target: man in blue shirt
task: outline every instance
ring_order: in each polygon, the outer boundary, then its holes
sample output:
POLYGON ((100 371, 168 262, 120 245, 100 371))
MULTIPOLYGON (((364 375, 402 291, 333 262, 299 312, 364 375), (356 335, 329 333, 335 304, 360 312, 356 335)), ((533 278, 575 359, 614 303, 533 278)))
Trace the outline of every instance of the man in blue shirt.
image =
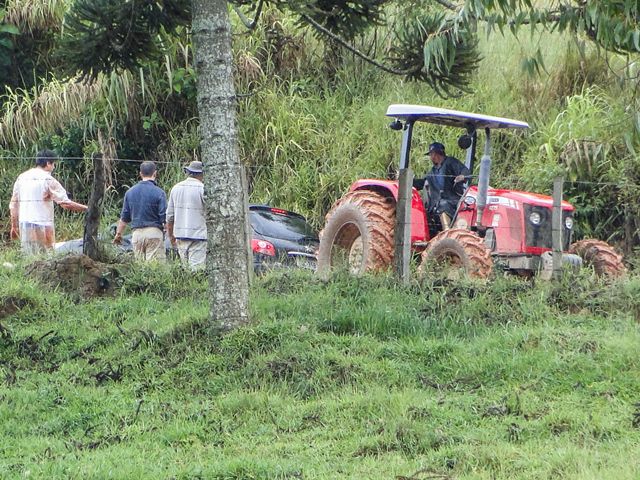
POLYGON ((132 187, 125 193, 123 206, 113 242, 118 245, 122 240, 122 234, 127 224, 130 224, 132 231, 132 244, 135 258, 139 260, 152 260, 165 261, 166 257, 164 243, 164 226, 166 217, 167 201, 165 192, 155 184, 157 171, 155 163, 151 161, 143 161, 140 166, 140 173, 141 181, 132 187))
POLYGON ((450 223, 455 214, 459 200, 464 192, 464 183, 470 179, 470 170, 455 157, 446 156, 444 144, 435 141, 429 147, 428 154, 434 166, 424 179, 414 179, 413 187, 421 191, 427 184, 428 192, 427 217, 430 233, 432 237, 441 230, 449 228, 450 223))

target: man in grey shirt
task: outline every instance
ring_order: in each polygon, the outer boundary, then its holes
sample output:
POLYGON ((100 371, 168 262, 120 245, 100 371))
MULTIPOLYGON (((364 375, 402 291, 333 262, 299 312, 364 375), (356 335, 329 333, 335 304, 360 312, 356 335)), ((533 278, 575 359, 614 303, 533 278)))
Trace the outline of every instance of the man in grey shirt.
POLYGON ((169 197, 166 218, 167 233, 173 247, 177 247, 181 261, 186 265, 195 270, 204 268, 206 259, 207 235, 205 212, 203 176, 203 167, 201 161, 193 161, 184 169, 188 176, 187 179, 176 184, 171 190, 169 197))

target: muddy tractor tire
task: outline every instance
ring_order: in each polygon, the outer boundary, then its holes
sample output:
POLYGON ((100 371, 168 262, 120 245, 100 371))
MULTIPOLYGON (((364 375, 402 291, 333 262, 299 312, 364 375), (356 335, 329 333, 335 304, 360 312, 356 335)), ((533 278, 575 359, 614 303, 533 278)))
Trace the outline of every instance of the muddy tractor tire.
POLYGON ((616 253, 613 247, 606 242, 594 239, 585 239, 572 244, 569 251, 580 256, 583 260, 585 264, 593 266, 596 275, 610 277, 618 277, 626 273, 626 268, 623 263, 622 256, 616 253))
POLYGON ((392 264, 394 253, 395 199, 373 191, 365 190, 357 190, 348 193, 335 204, 326 216, 325 227, 320 233, 320 241, 317 271, 323 275, 332 269, 346 268, 352 273, 358 275, 366 272, 388 268, 392 264))
POLYGON ((421 262, 418 268, 418 275, 423 278, 427 271, 443 272, 457 276, 464 275, 471 278, 484 279, 489 277, 493 268, 493 261, 489 250, 480 237, 467 229, 454 228, 440 232, 430 241, 428 246, 422 254, 421 262))

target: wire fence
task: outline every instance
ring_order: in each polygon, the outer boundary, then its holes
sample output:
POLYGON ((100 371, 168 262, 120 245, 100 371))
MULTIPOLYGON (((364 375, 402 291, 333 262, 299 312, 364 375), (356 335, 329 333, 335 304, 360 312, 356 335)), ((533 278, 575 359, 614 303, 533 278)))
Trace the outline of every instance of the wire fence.
MULTIPOLYGON (((501 189, 495 189, 499 192, 493 192, 494 189, 490 187, 489 194, 489 200, 486 207, 484 219, 497 234, 508 231, 507 236, 514 239, 517 239, 523 236, 522 226, 507 222, 505 218, 500 219, 500 215, 504 213, 505 209, 500 209, 500 202, 492 203, 491 196, 495 199, 503 197, 501 189)), ((581 185, 598 187, 615 188, 617 192, 626 192, 630 194, 634 191, 638 190, 639 185, 631 182, 626 182, 622 184, 615 182, 576 180, 564 180, 565 190, 567 185, 581 185)), ((199 215, 204 215, 204 205, 194 207, 192 203, 187 204, 175 200, 171 195, 171 189, 168 189, 167 202, 171 204, 171 210, 183 213, 193 211, 199 215)), ((251 166, 243 166, 254 175, 254 176, 274 169, 273 165, 253 165, 251 166)), ((440 227, 438 223, 431 220, 433 217, 427 214, 424 219, 424 227, 419 227, 419 221, 412 227, 413 233, 422 228, 433 230, 434 225, 440 227)), ((5 160, 19 161, 25 164, 29 162, 33 163, 36 157, 12 156, 0 156, 0 161, 5 160)), ((115 204, 111 203, 112 208, 124 200, 122 194, 112 189, 107 194, 115 204)), ((184 167, 188 163, 175 160, 169 160, 155 161, 153 162, 159 165, 171 165, 177 167, 184 167)), ((575 234, 575 228, 568 227, 563 218, 564 241, 568 242, 572 240, 571 236, 575 234)), ((549 228, 544 234, 544 238, 538 239, 544 243, 546 247, 551 247, 551 231, 549 228)), ((158 204, 148 204, 137 203, 134 208, 148 208, 158 212, 158 204)), ((125 159, 117 158, 112 161, 139 164, 146 160, 138 159, 125 159)), ((204 184, 198 185, 182 184, 182 188, 192 188, 203 189, 206 200, 206 187, 204 184)), ((59 160, 65 160, 88 161, 93 159, 86 157, 60 157, 59 160)), ((464 177, 470 186, 479 178, 478 175, 469 175, 464 177)), ((632 236, 636 238, 640 229, 636 220, 630 219, 634 224, 632 236)), ((273 211, 272 215, 280 215, 294 213, 287 210, 276 209, 280 212, 273 211)), ((163 224, 166 217, 166 207, 159 212, 163 224)), ((523 209, 515 203, 508 205, 503 205, 507 208, 523 209)), ((42 200, 17 199, 21 202, 35 202, 42 203, 42 200)), ((456 220, 461 218, 465 221, 476 221, 466 217, 462 211, 463 216, 458 216, 456 220)), ((618 239, 627 238, 628 234, 619 231, 617 235, 623 235, 618 239)), ((5 210, 7 203, 3 202, 3 213, 8 214, 8 209, 5 210)), ((453 178, 458 177, 453 175, 441 175, 445 178, 453 178)), ((624 213, 617 212, 618 218, 622 219, 624 213)), ((414 177, 417 179, 425 178, 425 175, 414 177)), ((375 179, 376 176, 374 172, 369 178, 375 179)), ((572 208, 565 205, 564 210, 572 208)), ((257 202, 252 205, 264 205, 257 202)), ((7 196, 11 196, 12 192, 10 190, 7 196)), ((359 178, 365 178, 366 173, 359 178)), ((610 241, 611 237, 603 239, 610 241)), ((0 192, 4 196, 7 192, 0 192)), ((117 207, 119 212, 121 207, 117 207)), ((111 214, 116 213, 111 210, 111 214)), ((602 221, 606 222, 607 218, 602 221)), ((387 180, 395 180, 387 178, 387 180)))
MULTIPOLYGON (((579 186, 610 187, 616 189, 620 193, 627 193, 632 194, 637 191, 640 191, 640 183, 636 183, 631 181, 618 182, 602 181, 580 180, 573 180, 564 178, 563 183, 564 187, 579 186)), ((277 168, 272 165, 242 165, 248 174, 251 182, 264 173, 271 173, 275 171, 281 173, 277 168)), ((364 179, 368 178, 373 179, 395 181, 396 177, 389 178, 389 176, 380 175, 381 171, 365 171, 360 174, 358 179, 364 179)), ((0 160, 20 160, 24 162, 30 161, 34 161, 36 157, 12 156, 0 156, 0 160)), ((159 161, 153 160, 156 165, 171 165, 177 167, 185 167, 188 165, 178 161, 159 161)), ((465 175, 465 182, 468 186, 473 185, 479 179, 479 175, 465 175)), ((145 160, 139 159, 128 159, 116 158, 111 161, 141 164, 145 160)), ((58 160, 92 160, 87 157, 59 157, 58 160)), ((429 173, 428 171, 426 175, 414 175, 414 180, 424 180, 429 173)), ((438 175, 444 179, 449 178, 456 178, 458 175, 438 175)), ((496 188, 490 186, 491 191, 496 188)), ((204 173, 206 176, 206 169, 204 173)))
MULTIPOLYGON (((636 191, 640 191, 640 184, 628 181, 623 183, 603 181, 573 180, 565 179, 563 183, 566 192, 571 186, 586 186, 616 188, 615 194, 622 194, 631 197, 636 191)), ((265 173, 269 174, 278 167, 271 165, 244 165, 250 179, 254 179, 265 173)), ((11 161, 34 165, 35 156, 0 155, 0 161, 11 161)), ((108 189, 104 196, 110 198, 111 202, 118 204, 123 201, 123 194, 119 191, 112 189, 108 189)), ((184 167, 188 164, 184 161, 174 160, 152 160, 158 165, 171 165, 175 167, 184 167)), ((192 206, 178 203, 173 200, 171 208, 184 211, 193 210, 200 212, 203 210, 200 207, 194 208, 192 206)), ((93 161, 93 158, 86 156, 81 157, 61 156, 57 160, 66 161, 93 161)), ((142 163, 145 159, 115 158, 109 160, 113 162, 122 162, 136 164, 142 163)), ((376 178, 381 179, 379 175, 380 171, 375 172, 362 172, 360 178, 376 178)), ((465 177, 467 185, 472 185, 480 177, 477 175, 469 175, 465 177)), ((184 185, 183 183, 182 188, 194 188, 203 189, 206 197, 206 185, 184 185)), ((12 196, 12 190, 8 192, 0 192, 4 198, 6 194, 7 201, 2 203, 8 206, 9 200, 12 196)), ((41 204, 42 200, 23 199, 19 199, 21 203, 26 202, 37 202, 41 204)), ((178 182, 167 188, 168 198, 171 199, 170 191, 178 182)), ((415 179, 424 179, 425 175, 416 175, 415 179)), ((83 202, 83 200, 74 196, 72 200, 83 202)), ((450 178, 456 176, 450 175, 442 175, 443 178, 450 178)), ((150 207, 138 204, 136 208, 150 207)), ((490 187, 489 195, 496 195, 491 192, 494 188, 490 187)), ((254 202, 255 205, 264 204, 264 202, 254 202)), ((395 173, 386 171, 387 176, 394 176, 388 173, 395 173)), ((334 198, 329 200, 334 202, 338 198, 334 198)), ((386 180, 395 180, 392 178, 386 178, 386 180)), ((85 183, 85 191, 88 186, 85 183)), ((87 192, 88 197, 91 192, 87 192)), ((5 216, 0 213, 0 217, 5 216)), ((4 214, 9 213, 5 210, 4 214)), ((112 207, 116 206, 112 203, 112 207)), ((327 212, 320 212, 323 214, 327 212)), ((513 227, 506 227, 510 229, 513 227)))
MULTIPOLYGON (((621 186, 620 182, 591 181, 589 180, 576 180, 565 179, 563 184, 577 184, 607 186, 621 186)), ((18 160, 26 163, 36 161, 36 156, 22 156, 0 155, 0 161, 7 160, 18 160)), ((244 169, 254 172, 266 170, 273 170, 276 168, 272 165, 243 165, 244 169)), ((119 162, 139 164, 145 161, 149 161, 149 159, 137 159, 121 158, 117 158, 109 159, 110 162, 119 162)), ((157 165, 188 166, 177 160, 152 160, 157 165)), ((57 157, 57 161, 73 160, 80 161, 93 161, 92 157, 72 157, 68 156, 64 157, 57 157)), ((629 183, 625 182, 623 187, 640 187, 640 183, 629 183)), ((378 171, 376 172, 360 172, 364 175, 378 176, 382 172, 378 171)), ((477 180, 480 176, 472 174, 473 175, 466 175, 465 178, 477 180)), ((414 171, 414 178, 424 178, 425 175, 416 175, 414 171)), ((444 178, 451 177, 456 177, 456 175, 440 175, 444 178)), ((364 177, 361 174, 360 178, 364 177)), ((105 161, 105 159, 98 159, 105 161)))

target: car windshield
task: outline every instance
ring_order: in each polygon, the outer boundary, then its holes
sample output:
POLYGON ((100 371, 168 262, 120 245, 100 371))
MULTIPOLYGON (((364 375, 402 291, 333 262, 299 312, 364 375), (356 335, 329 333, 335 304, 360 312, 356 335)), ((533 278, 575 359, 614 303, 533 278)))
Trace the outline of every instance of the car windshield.
POLYGON ((317 235, 304 218, 281 213, 277 213, 270 210, 251 210, 250 217, 252 226, 257 233, 261 235, 266 236, 290 240, 297 240, 307 237, 311 240, 317 239, 317 235))

